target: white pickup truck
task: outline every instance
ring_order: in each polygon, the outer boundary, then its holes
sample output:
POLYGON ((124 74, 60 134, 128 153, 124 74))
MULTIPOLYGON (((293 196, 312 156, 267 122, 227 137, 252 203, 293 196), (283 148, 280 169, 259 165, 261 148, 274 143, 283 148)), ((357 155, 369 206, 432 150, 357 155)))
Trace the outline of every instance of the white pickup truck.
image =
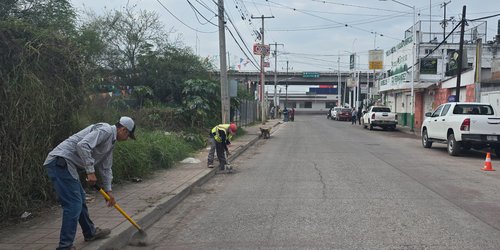
POLYGON ((452 102, 442 104, 433 112, 426 113, 421 129, 422 141, 423 148, 430 148, 434 142, 446 143, 449 155, 455 156, 466 150, 471 148, 480 149, 486 147, 491 147, 495 152, 498 157, 500 153, 500 117, 495 114, 494 110, 490 104, 484 103, 452 102))
POLYGON ((384 129, 388 128, 394 131, 398 122, 397 118, 397 114, 391 112, 390 108, 382 106, 371 106, 367 111, 363 113, 362 125, 366 128, 369 127, 370 131, 376 126, 380 127, 384 129))

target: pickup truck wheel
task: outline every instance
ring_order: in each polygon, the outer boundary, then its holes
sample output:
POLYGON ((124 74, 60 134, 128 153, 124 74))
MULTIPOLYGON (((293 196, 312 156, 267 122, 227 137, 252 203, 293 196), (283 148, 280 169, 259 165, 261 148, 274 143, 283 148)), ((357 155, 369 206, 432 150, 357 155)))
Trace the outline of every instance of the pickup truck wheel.
POLYGON ((427 130, 424 130, 422 136, 422 144, 424 148, 431 148, 432 144, 431 140, 430 142, 429 140, 427 132, 427 130))
POLYGON ((448 140, 447 147, 449 155, 456 156, 460 153, 461 147, 460 142, 457 142, 455 139, 454 134, 450 134, 448 137, 448 140))
POLYGON ((365 130, 367 127, 367 126, 364 121, 364 118, 362 121, 362 125, 364 128, 365 130))
POLYGON ((373 130, 373 126, 370 122, 369 126, 369 130, 373 130))

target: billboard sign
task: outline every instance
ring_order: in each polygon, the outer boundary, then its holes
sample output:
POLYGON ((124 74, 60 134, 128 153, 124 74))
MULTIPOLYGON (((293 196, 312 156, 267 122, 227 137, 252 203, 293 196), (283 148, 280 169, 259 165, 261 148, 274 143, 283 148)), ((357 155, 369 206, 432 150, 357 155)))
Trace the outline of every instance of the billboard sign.
POLYGON ((256 55, 261 55, 268 56, 270 53, 270 46, 268 45, 263 45, 258 43, 254 43, 253 46, 253 54, 256 55))
POLYGON ((385 52, 384 65, 389 65, 390 67, 389 72, 389 76, 397 75, 403 72, 407 72, 409 68, 410 68, 412 64, 411 59, 412 57, 413 41, 412 37, 409 37, 385 52))
POLYGON ((355 54, 351 54, 350 57, 350 70, 353 70, 355 67, 355 54))
POLYGON ((437 74, 437 65, 438 59, 434 58, 422 58, 420 61, 420 73, 423 74, 433 74, 433 75, 437 74))
POLYGON ((383 69, 383 61, 384 59, 383 50, 369 50, 369 69, 373 70, 382 69, 383 69))

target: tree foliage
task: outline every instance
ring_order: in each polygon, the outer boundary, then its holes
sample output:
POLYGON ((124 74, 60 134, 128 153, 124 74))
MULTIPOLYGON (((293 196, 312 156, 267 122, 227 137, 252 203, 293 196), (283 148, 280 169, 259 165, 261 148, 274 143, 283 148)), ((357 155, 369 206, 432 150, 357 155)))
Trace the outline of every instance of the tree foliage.
POLYGON ((208 60, 202 59, 176 41, 169 41, 168 36, 156 13, 139 10, 135 6, 108 12, 102 16, 91 15, 87 21, 76 25, 75 12, 68 0, 3 0, 0 4, 0 139, 0 191, 0 220, 53 198, 46 174, 41 164, 51 149, 84 125, 97 120, 111 122, 124 110, 137 113, 138 121, 143 129, 159 130, 170 129, 174 130, 197 127, 205 128, 214 125, 220 115, 220 88, 209 72, 214 68, 208 60), (98 102, 95 86, 110 86, 115 90, 133 90, 132 94, 118 97, 107 95, 106 103, 98 108, 92 104, 98 102), (138 110, 130 111, 130 104, 135 100, 139 101, 138 110), (132 86, 135 88, 121 88, 125 86, 132 86))
POLYGON ((206 61, 199 60, 199 57, 193 54, 190 49, 168 46, 162 50, 162 53, 150 53, 140 58, 139 66, 141 74, 140 80, 142 85, 150 86, 153 90, 158 101, 166 103, 170 103, 178 105, 182 104, 184 84, 187 80, 194 79, 206 80, 210 79, 208 71, 212 66, 206 61))
POLYGON ((216 122, 214 118, 218 117, 220 106, 219 97, 220 89, 219 85, 212 81, 202 80, 188 80, 184 83, 184 87, 182 93, 182 106, 179 110, 180 115, 183 117, 187 124, 189 124, 193 127, 207 127, 216 122))
POLYGON ((35 29, 25 24, 0 22, 0 139, 0 191, 0 219, 30 208, 34 203, 46 200, 51 198, 51 187, 48 182, 45 171, 41 165, 50 149, 74 131, 75 125, 73 113, 77 111, 83 100, 81 88, 82 80, 78 54, 74 53, 75 49, 68 40, 41 30, 35 29))
POLYGON ((84 27, 86 32, 81 34, 86 34, 88 45, 95 45, 87 47, 95 52, 99 52, 100 57, 94 57, 99 60, 98 64, 109 70, 109 73, 126 85, 138 85, 139 77, 139 73, 137 67, 139 57, 148 53, 153 50, 157 50, 162 48, 167 44, 168 36, 156 13, 143 10, 136 10, 136 6, 127 7, 122 11, 114 10, 116 11, 108 12, 103 16, 98 16, 92 14, 89 22, 84 27), (103 42, 97 43, 96 38, 98 38, 103 42))
POLYGON ((0 7, 0 20, 18 20, 28 24, 33 27, 44 30, 56 31, 68 35, 74 34, 75 29, 75 19, 76 15, 74 10, 68 0, 2 0, 0 7))

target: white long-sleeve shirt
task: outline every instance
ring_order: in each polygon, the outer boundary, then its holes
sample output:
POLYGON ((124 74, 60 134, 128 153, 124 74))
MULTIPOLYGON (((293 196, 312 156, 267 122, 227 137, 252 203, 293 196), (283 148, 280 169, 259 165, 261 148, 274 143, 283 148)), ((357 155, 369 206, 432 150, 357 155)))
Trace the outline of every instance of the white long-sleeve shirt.
POLYGON ((79 178, 77 169, 85 170, 87 174, 94 173, 97 168, 101 175, 103 188, 107 191, 111 191, 112 173, 113 149, 116 141, 117 131, 116 126, 105 123, 98 123, 89 126, 68 138, 51 151, 45 161, 44 165, 48 164, 57 157, 64 157, 67 163, 69 171, 73 178, 78 180, 79 178))

